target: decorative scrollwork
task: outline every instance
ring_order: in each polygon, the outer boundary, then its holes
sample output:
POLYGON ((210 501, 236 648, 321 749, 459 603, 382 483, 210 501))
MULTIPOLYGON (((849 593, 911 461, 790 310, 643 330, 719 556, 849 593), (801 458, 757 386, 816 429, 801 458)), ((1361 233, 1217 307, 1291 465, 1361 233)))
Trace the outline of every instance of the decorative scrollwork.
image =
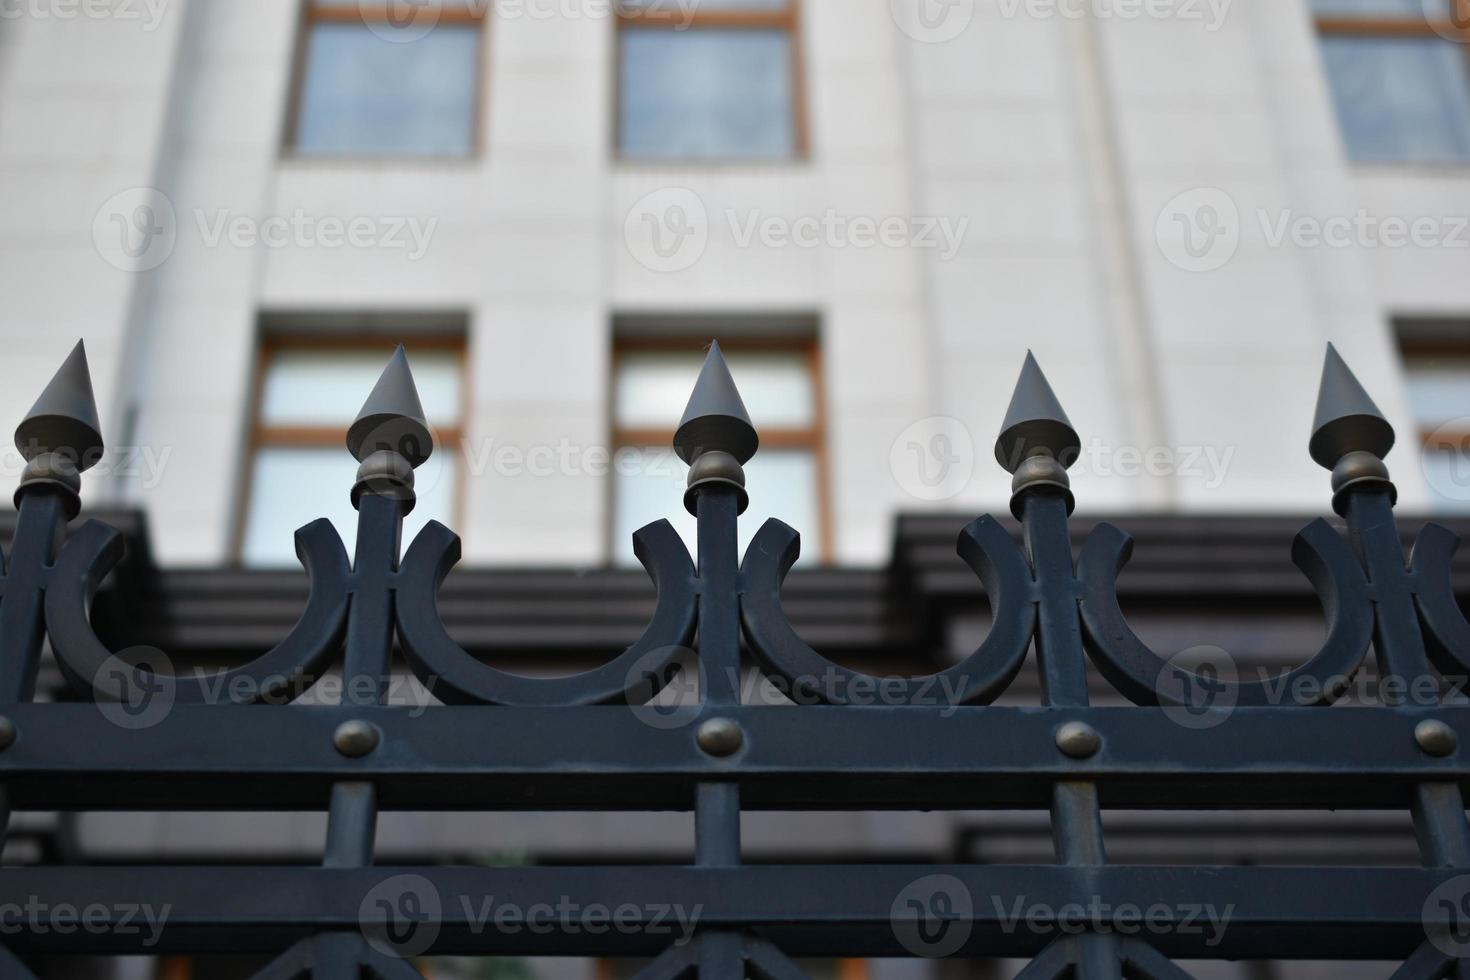
MULTIPOLYGON (((321 518, 296 531, 296 551, 310 578, 310 593, 306 607, 288 636, 273 649, 244 666, 211 675, 179 676, 156 674, 150 678, 151 689, 176 703, 199 703, 221 699, 239 704, 297 697, 323 672, 341 645, 346 623, 352 577, 346 550, 330 522, 321 518)), ((53 650, 64 675, 77 692, 97 700, 123 700, 127 697, 118 658, 99 639, 91 627, 89 613, 98 585, 124 557, 125 545, 121 532, 96 520, 86 522, 64 546, 55 564, 45 598, 45 615, 53 650)))
POLYGON ((1416 541, 1411 554, 1410 563, 1415 582, 1415 601, 1425 636, 1427 650, 1436 668, 1446 675, 1470 673, 1470 626, 1456 601, 1451 578, 1451 561, 1460 544, 1460 537, 1442 525, 1432 523, 1425 526, 1416 541))
POLYGON ((1166 669, 1182 679, 1232 689, 1237 706, 1260 706, 1278 702, 1273 693, 1282 690, 1310 690, 1313 704, 1328 704, 1341 697, 1366 656, 1372 636, 1374 615, 1368 580, 1350 548, 1325 520, 1317 519, 1297 534, 1292 547, 1292 561, 1307 576, 1319 597, 1329 628, 1326 640, 1315 656, 1282 677, 1235 683, 1200 678, 1164 660, 1142 642, 1131 629, 1118 604, 1117 577, 1132 555, 1133 538, 1111 524, 1101 523, 1092 532, 1081 550, 1078 565, 1082 586, 1081 615, 1086 646, 1099 671, 1121 693, 1138 705, 1181 704, 1160 680, 1166 669))
POLYGON ((425 684, 431 684, 435 695, 448 703, 535 706, 614 703, 628 700, 636 693, 648 696, 661 686, 677 656, 693 639, 697 614, 695 568, 681 539, 668 521, 662 519, 634 533, 634 550, 657 589, 657 606, 642 636, 606 665, 564 678, 535 678, 508 673, 478 661, 450 638, 437 608, 437 590, 461 556, 459 537, 439 522, 431 522, 417 535, 401 565, 396 593, 398 634, 413 673, 425 684))
POLYGON ((380 980, 421 980, 422 975, 408 960, 387 956, 370 947, 359 934, 328 933, 300 941, 256 974, 252 980, 306 980, 320 973, 325 976, 359 976, 380 980))
MULTIPOLYGON (((986 515, 967 526, 959 535, 958 552, 984 583, 993 613, 993 624, 987 638, 971 656, 944 671, 924 677, 883 678, 884 699, 906 704, 983 704, 992 702, 1009 686, 1024 661, 1035 621, 1030 572, 1014 541, 994 519, 986 515)), ((876 678, 838 665, 809 647, 792 629, 780 601, 781 584, 800 553, 800 535, 782 521, 769 519, 749 544, 741 569, 741 614, 746 637, 765 670, 789 682, 795 695, 829 704, 852 704, 851 691, 872 690, 876 678)))

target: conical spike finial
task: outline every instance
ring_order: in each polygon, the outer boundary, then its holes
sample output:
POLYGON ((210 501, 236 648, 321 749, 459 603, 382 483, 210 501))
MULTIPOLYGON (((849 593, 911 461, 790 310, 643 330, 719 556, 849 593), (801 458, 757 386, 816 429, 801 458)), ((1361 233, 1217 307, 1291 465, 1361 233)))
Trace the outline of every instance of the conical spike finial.
POLYGON ((49 452, 64 455, 72 460, 79 471, 88 469, 98 461, 104 448, 84 343, 80 339, 15 431, 16 446, 28 461, 49 452))
POLYGON ((706 452, 721 451, 734 456, 742 465, 756 453, 759 444, 758 435, 751 421, 717 342, 713 341, 674 438, 674 449, 687 464, 706 452))
POLYGON ((1384 458, 1395 443, 1395 435, 1391 426, 1333 345, 1328 343, 1309 448, 1312 459, 1325 468, 1333 469, 1340 459, 1349 452, 1364 451, 1380 459, 1384 458))
POLYGON ((411 372, 404 347, 399 344, 346 436, 347 449, 361 462, 375 452, 385 451, 397 452, 416 468, 428 459, 433 449, 433 441, 411 372))
POLYGON ((1007 472, 1014 473, 1027 458, 1045 454, 1057 460, 1066 468, 1075 462, 1081 447, 1080 439, 1031 351, 1028 351, 995 447, 996 459, 1007 472))

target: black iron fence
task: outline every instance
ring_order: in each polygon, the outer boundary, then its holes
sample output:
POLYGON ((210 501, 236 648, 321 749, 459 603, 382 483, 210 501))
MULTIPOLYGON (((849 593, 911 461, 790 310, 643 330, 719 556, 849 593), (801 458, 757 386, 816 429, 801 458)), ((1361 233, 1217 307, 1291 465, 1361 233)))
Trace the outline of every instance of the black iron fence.
POLYGON ((436 608, 438 588, 460 556, 457 536, 431 522, 399 557, 402 518, 414 505, 414 472, 434 447, 401 347, 346 436, 360 467, 351 495, 359 514, 353 558, 326 520, 296 532, 312 591, 298 624, 277 647, 239 668, 201 677, 107 649, 88 624, 93 594, 122 558, 122 535, 95 521, 62 538, 79 507, 80 478, 103 448, 80 344, 16 432, 27 466, 17 491, 18 526, 0 584, 0 784, 8 810, 328 810, 328 837, 320 867, 60 866, 0 868, 0 977, 29 977, 19 957, 57 953, 253 953, 277 957, 260 978, 415 977, 414 955, 648 956, 641 978, 796 978, 799 956, 1026 957, 1025 978, 1184 978, 1174 959, 1402 960, 1401 980, 1470 976, 1470 830, 1464 804, 1470 712, 1445 683, 1470 674, 1470 628, 1449 585, 1455 535, 1429 524, 1406 562, 1392 512, 1396 494, 1383 461, 1394 433, 1335 351, 1329 348, 1310 452, 1332 474, 1333 502, 1348 535, 1319 519, 1296 536, 1291 556, 1319 594, 1328 627, 1320 652, 1285 675, 1249 678, 1227 664, 1160 658, 1131 631, 1114 590, 1132 544, 1121 530, 1101 524, 1074 558, 1067 529, 1073 502, 1067 473, 1081 441, 1029 355, 995 448, 1025 534, 1022 548, 989 516, 965 527, 957 547, 988 593, 994 624, 974 655, 930 677, 872 677, 832 662, 796 635, 781 609, 781 583, 799 553, 798 532, 773 519, 739 556, 736 522, 746 503, 744 468, 759 442, 717 346, 712 348, 674 441, 690 472, 684 504, 698 519, 697 564, 666 520, 638 531, 635 550, 657 588, 657 607, 641 638, 601 667, 573 677, 531 678, 478 661, 449 638, 436 608), (1378 808, 1410 811, 1422 853, 1422 867, 1171 867, 1110 865, 1103 845, 1102 808, 1378 808), (381 810, 693 810, 697 845, 689 865, 373 868, 375 823, 381 810), (1050 810, 1057 860, 1047 865, 742 865, 742 810, 1000 808, 1050 810), (426 711, 385 704, 395 646, 437 703, 426 711), (742 705, 742 649, 799 707, 742 705), (34 703, 37 668, 46 642, 80 703, 34 703), (1333 709, 1373 649, 1377 659, 1377 706, 1333 709), (1035 649, 1042 705, 994 706, 1035 649), (1087 660, 1134 707, 1089 707, 1087 660), (294 704, 326 675, 340 678, 340 705, 294 704))

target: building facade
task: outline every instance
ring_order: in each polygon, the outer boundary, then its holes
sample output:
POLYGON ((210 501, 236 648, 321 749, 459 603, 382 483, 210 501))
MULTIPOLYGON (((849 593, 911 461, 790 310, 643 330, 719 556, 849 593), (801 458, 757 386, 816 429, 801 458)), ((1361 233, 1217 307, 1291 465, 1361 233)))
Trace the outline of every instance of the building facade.
MULTIPOLYGON (((0 388, 0 417, 18 419, 78 336, 85 338, 110 455, 88 478, 89 503, 145 517, 154 598, 172 610, 209 602, 208 582, 246 583, 279 601, 268 613, 225 610, 220 634, 156 626, 160 645, 227 662, 300 598, 289 530, 322 513, 349 528, 351 462, 340 435, 396 342, 406 344, 439 450, 420 475, 420 512, 456 528, 485 593, 631 560, 628 532, 678 509, 684 471, 666 448, 708 340, 719 337, 766 443, 750 467, 751 525, 775 515, 803 531, 809 625, 855 656, 901 669, 914 636, 883 633, 905 618, 880 607, 895 569, 925 572, 921 530, 959 514, 1005 513, 1010 484, 990 450, 1024 354, 1033 349, 1084 439, 1073 483, 1084 513, 1140 514, 1185 532, 1224 528, 1213 547, 1325 508, 1328 478, 1305 453, 1325 343, 1335 342, 1400 434, 1391 463, 1404 511, 1470 510, 1470 18, 1458 1, 1340 0, 340 0, 0 0, 0 327, 14 376, 39 380, 0 388), (863 599, 871 619, 822 612, 863 599)), ((563 816, 384 822, 386 852, 563 858, 587 851, 668 855, 681 849, 688 819, 563 816)), ((845 827, 778 814, 759 817, 746 836, 753 853, 930 854, 964 844, 991 861, 1044 845, 1044 823, 912 814, 845 815, 845 827)), ((134 853, 255 853, 271 839, 293 860, 320 846, 321 814, 229 818, 168 815, 68 824, 84 854, 115 861, 134 853)), ((1214 599, 1270 600, 1288 639, 1237 638, 1253 654, 1286 662, 1309 647, 1310 593, 1251 564, 1256 584, 1240 592, 1223 577, 1141 586, 1160 637, 1178 639, 1180 619, 1215 616, 1214 599)), ((471 646, 534 657, 579 642, 552 626, 486 611, 471 646)), ((930 583, 922 655, 942 656, 984 628, 930 583)), ((607 635, 625 643, 640 611, 636 572, 602 571, 588 579, 591 601, 617 605, 607 635)), ((825 964, 834 976, 930 976, 926 964, 825 964)), ((543 976, 613 976, 614 966, 566 962, 543 976)), ((1342 831, 1372 842, 1401 831, 1367 818, 1342 831)), ((188 963, 133 964, 136 976, 188 977, 188 963)), ((1296 834, 1290 818, 1261 830, 1267 851, 1296 834)), ((1169 834, 1137 818, 1140 854, 1169 834)), ((1308 976, 1257 966, 1202 976, 1308 976)), ((1401 840, 1373 853, 1398 860, 1401 840)))
MULTIPOLYGON (((463 10, 334 2, 161 0, 91 5, 29 1, 11 6, 0 35, 0 164, 6 177, 3 335, 21 341, 17 366, 43 375, 78 336, 86 337, 110 443, 153 456, 118 462, 97 493, 156 512, 154 550, 166 565, 249 560, 250 495, 270 503, 272 411, 290 444, 340 421, 262 402, 262 376, 282 345, 363 344, 378 360, 390 336, 450 374, 430 414, 460 447, 440 493, 474 563, 600 564, 619 553, 617 468, 601 461, 621 431, 670 428, 678 403, 629 404, 626 425, 616 414, 619 356, 654 342, 694 357, 710 336, 808 352, 767 366, 818 403, 777 420, 815 459, 772 463, 806 495, 825 557, 847 565, 885 561, 893 513, 937 505, 976 510, 1003 503, 1007 487, 986 451, 1024 351, 1033 348, 1090 442, 1078 478, 1083 498, 1106 510, 1279 511, 1315 507, 1323 480, 1302 453, 1324 342, 1334 340, 1403 434, 1462 413, 1429 393, 1418 410, 1400 349, 1450 350, 1470 304, 1461 216, 1468 212, 1464 51, 1413 2, 1161 3, 969 0, 864 4, 659 1, 615 16, 605 0, 465 0, 463 10), (931 487, 907 446, 944 434, 966 471, 931 487), (556 455, 539 467, 506 450, 556 455)), ((1408 439, 1395 460, 1407 505, 1434 500, 1408 439)), ((673 369, 656 358, 633 358, 633 385, 673 369)), ((280 370, 302 376, 324 360, 295 355, 280 370)), ((2 407, 17 417, 31 392, 10 390, 2 407)))

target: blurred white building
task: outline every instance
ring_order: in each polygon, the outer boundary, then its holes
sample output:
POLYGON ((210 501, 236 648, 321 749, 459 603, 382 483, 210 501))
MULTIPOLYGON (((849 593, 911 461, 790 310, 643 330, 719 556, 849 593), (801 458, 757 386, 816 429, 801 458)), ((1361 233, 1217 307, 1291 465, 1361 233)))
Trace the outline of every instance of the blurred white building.
POLYGON ((111 445, 138 448, 88 485, 89 500, 144 505, 165 564, 290 560, 288 531, 301 516, 344 513, 348 460, 336 436, 395 339, 406 342, 447 449, 421 478, 434 512, 463 532, 469 562, 594 564, 618 555, 630 527, 677 500, 679 473, 606 458, 671 428, 702 344, 716 334, 737 350, 735 370, 770 447, 751 476, 756 506, 803 527, 811 552, 848 565, 884 562, 897 510, 996 508, 1008 491, 989 449, 1025 349, 1033 348, 1089 445, 1076 478, 1083 509, 1321 510, 1328 487, 1304 451, 1324 344, 1334 340, 1401 433, 1393 465, 1408 507, 1470 495, 1459 474, 1435 466, 1437 495, 1421 473, 1417 435, 1470 412, 1470 367, 1470 76, 1449 9, 1433 21, 1432 0, 1195 0, 707 0, 643 0, 616 17, 603 0, 373 0, 5 0, 0 28, 1 326, 13 379, 0 394, 0 417, 17 418, 75 338, 86 337, 111 445))

